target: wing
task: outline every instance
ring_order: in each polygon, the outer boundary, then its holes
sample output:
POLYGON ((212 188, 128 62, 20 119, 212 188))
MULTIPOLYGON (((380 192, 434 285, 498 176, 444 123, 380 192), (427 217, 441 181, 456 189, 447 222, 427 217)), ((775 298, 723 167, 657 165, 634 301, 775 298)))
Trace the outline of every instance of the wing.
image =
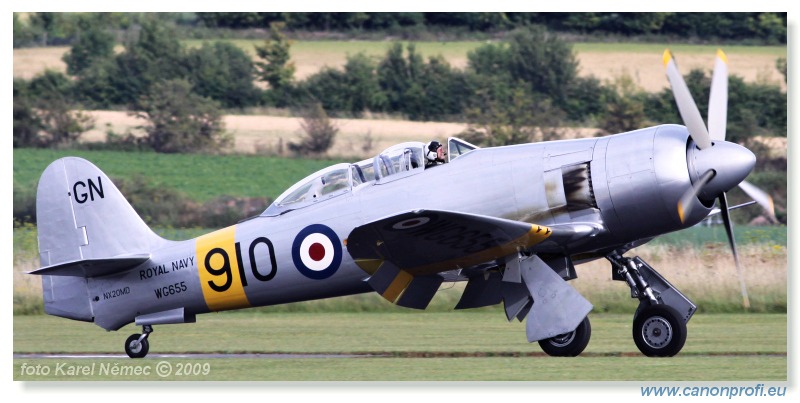
POLYGON ((425 308, 443 280, 436 274, 457 269, 466 269, 483 263, 498 261, 523 250, 534 253, 563 253, 566 247, 586 239, 597 233, 601 229, 588 224, 572 225, 544 226, 493 217, 446 211, 416 210, 387 217, 355 228, 347 238, 347 249, 357 264, 370 275, 369 283, 384 298, 399 305, 417 308, 425 308))

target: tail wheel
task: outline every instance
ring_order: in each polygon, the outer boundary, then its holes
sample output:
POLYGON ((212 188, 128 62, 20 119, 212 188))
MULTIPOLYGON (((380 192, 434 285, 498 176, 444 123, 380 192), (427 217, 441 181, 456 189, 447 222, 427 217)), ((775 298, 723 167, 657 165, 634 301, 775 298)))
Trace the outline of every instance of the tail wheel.
POLYGON ((636 345, 643 354, 650 357, 667 357, 676 355, 683 348, 687 334, 687 325, 674 308, 664 305, 651 305, 643 308, 635 317, 633 324, 633 338, 636 345))
POLYGON ((547 339, 541 340, 538 342, 543 351, 550 356, 561 357, 571 357, 578 356, 588 345, 591 335, 591 326, 588 317, 585 317, 574 331, 563 334, 547 339))
POLYGON ((140 341, 139 342, 140 334, 133 334, 126 339, 125 346, 125 351, 130 358, 142 358, 146 356, 149 350, 149 343, 147 337, 140 341))

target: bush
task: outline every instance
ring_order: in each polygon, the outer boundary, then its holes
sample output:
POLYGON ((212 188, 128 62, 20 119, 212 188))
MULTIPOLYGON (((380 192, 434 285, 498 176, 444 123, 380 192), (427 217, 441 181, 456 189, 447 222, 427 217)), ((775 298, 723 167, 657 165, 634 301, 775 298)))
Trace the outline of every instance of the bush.
POLYGON ((303 120, 300 127, 305 131, 299 143, 294 143, 290 142, 288 146, 290 150, 301 155, 319 155, 327 151, 332 145, 339 128, 332 122, 331 122, 321 104, 315 103, 303 111, 303 120))
POLYGON ((81 30, 78 34, 78 38, 67 53, 61 58, 67 64, 67 74, 74 76, 80 76, 90 65, 99 60, 108 59, 113 58, 114 36, 96 22, 84 18, 79 24, 81 30))
POLYGON ((294 65, 290 60, 290 51, 291 43, 281 31, 286 26, 282 23, 275 23, 270 25, 270 38, 266 40, 263 46, 255 46, 256 56, 263 61, 256 61, 255 64, 257 70, 257 74, 260 80, 269 84, 270 90, 283 96, 278 96, 274 99, 281 100, 286 100, 286 95, 291 92, 291 88, 293 84, 295 69, 294 65))
POLYGON ((431 120, 445 118, 463 113, 467 100, 471 94, 469 84, 466 80, 466 75, 452 68, 448 62, 441 56, 432 56, 422 66, 420 74, 416 81, 405 94, 406 105, 403 111, 411 120, 431 120))
POLYGON ((594 77, 577 77, 574 82, 567 90, 567 100, 563 108, 567 115, 567 119, 577 122, 595 122, 601 120, 606 113, 608 103, 614 96, 614 89, 601 84, 600 80, 594 77))
POLYGON ((324 67, 320 72, 311 76, 301 84, 299 90, 308 98, 307 102, 318 102, 322 104, 323 109, 331 111, 348 112, 353 116, 358 116, 367 111, 380 111, 384 109, 386 100, 385 96, 380 87, 375 70, 377 65, 367 56, 361 53, 348 57, 343 71, 328 67, 324 67))
POLYGON ((511 35, 508 48, 508 63, 506 67, 512 78, 529 85, 532 92, 542 94, 552 99, 555 105, 563 108, 566 104, 568 99, 567 89, 573 85, 577 74, 578 63, 572 51, 571 46, 554 35, 547 32, 546 28, 539 26, 533 26, 527 29, 519 30, 511 35))
POLYGON ((564 115, 563 111, 552 105, 549 99, 535 98, 525 91, 521 86, 511 90, 509 99, 496 99, 488 98, 486 102, 482 107, 467 109, 467 117, 470 123, 468 129, 458 135, 468 141, 479 145, 492 146, 499 146, 526 143, 534 141, 546 141, 559 139, 563 137, 562 122, 564 115))
POLYGON ((468 81, 464 74, 452 68, 442 56, 430 57, 427 64, 417 52, 413 44, 406 46, 407 54, 404 58, 402 45, 395 42, 377 68, 378 81, 386 99, 385 110, 389 112, 401 112, 413 120, 431 120, 461 114, 471 93, 468 81))
POLYGON ((130 95, 125 92, 127 88, 119 86, 121 81, 118 77, 121 73, 118 63, 116 59, 101 59, 95 61, 81 72, 82 75, 75 80, 74 85, 74 89, 77 99, 87 107, 100 109, 109 108, 114 105, 120 105, 130 102, 130 95))
POLYGON ((252 60, 243 50, 227 42, 217 42, 186 51, 177 39, 173 30, 156 19, 151 19, 143 24, 137 40, 126 43, 124 52, 114 56, 111 50, 112 44, 102 31, 92 26, 81 32, 80 38, 65 57, 70 74, 76 75, 75 90, 79 99, 91 107, 106 108, 117 105, 128 105, 136 103, 140 97, 149 92, 152 85, 170 80, 187 79, 199 95, 219 101, 222 106, 230 108, 241 108, 261 103, 261 91, 252 84, 255 68, 252 60))
POLYGON ((235 45, 225 42, 216 42, 212 44, 205 43, 200 48, 189 50, 184 60, 188 81, 192 84, 194 91, 199 95, 219 101, 223 107, 232 108, 241 108, 258 104, 260 97, 260 92, 253 84, 253 78, 255 71, 253 63, 249 56, 242 50, 235 45))
POLYGON ((14 79, 13 90, 13 148, 38 146, 38 137, 39 133, 43 128, 43 123, 34 109, 33 103, 34 101, 28 93, 28 87, 26 81, 19 79, 14 79))
MULTIPOLYGON (((569 45, 548 32, 541 26, 532 26, 515 31, 511 34, 507 43, 483 45, 468 54, 468 65, 471 83, 477 86, 478 96, 488 96, 496 102, 501 102, 496 107, 501 107, 503 100, 509 101, 513 98, 509 96, 518 86, 531 98, 549 98, 553 107, 570 112, 570 118, 578 120, 602 112, 603 106, 592 99, 598 96, 595 92, 601 88, 597 80, 578 80, 577 73, 578 63, 569 45)), ((471 104, 476 104, 474 99, 471 104)))
MULTIPOLYGON (((183 48, 172 30, 154 19, 143 24, 137 41, 126 43, 124 52, 115 56, 113 65, 104 64, 110 71, 99 72, 101 76, 108 79, 111 86, 118 98, 111 100, 114 104, 133 104, 143 95, 149 92, 152 85, 170 80, 186 77, 186 70, 182 62, 185 57, 183 48)), ((80 77, 81 81, 94 81, 95 77, 87 75, 80 77)), ((91 82, 86 85, 91 87, 91 82)))
POLYGON ((613 92, 606 96, 606 106, 605 111, 600 122, 600 128, 608 133, 618 133, 631 131, 644 127, 646 120, 646 116, 643 103, 640 95, 644 92, 636 86, 631 76, 626 74, 615 79, 607 88, 613 92))
POLYGON ((421 73, 422 67, 422 58, 417 54, 414 46, 409 44, 407 48, 408 52, 407 60, 403 55, 403 46, 399 43, 394 43, 387 52, 386 55, 377 68, 377 74, 379 83, 382 90, 386 95, 387 102, 386 103, 387 111, 394 112, 398 112, 403 111, 406 106, 406 98, 407 94, 421 73))
POLYGON ((90 115, 75 110, 75 104, 70 98, 71 88, 69 80, 61 73, 47 71, 27 83, 22 80, 14 80, 14 102, 13 113, 14 117, 13 142, 14 147, 64 147, 73 145, 82 134, 94 127, 94 120, 90 115))
POLYGON ((230 139, 226 134, 221 112, 217 102, 193 93, 191 85, 185 80, 172 80, 154 84, 149 92, 138 101, 135 116, 148 120, 143 127, 147 134, 142 141, 157 152, 171 153, 182 152, 215 152, 229 145, 230 139))

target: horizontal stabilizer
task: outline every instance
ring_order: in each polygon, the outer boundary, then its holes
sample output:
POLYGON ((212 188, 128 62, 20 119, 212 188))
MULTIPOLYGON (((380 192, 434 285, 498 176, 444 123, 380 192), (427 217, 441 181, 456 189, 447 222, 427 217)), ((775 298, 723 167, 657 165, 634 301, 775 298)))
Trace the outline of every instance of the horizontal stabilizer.
POLYGON ((133 268, 149 260, 150 254, 139 254, 100 259, 88 259, 66 262, 41 268, 27 273, 29 274, 40 275, 67 276, 80 277, 84 278, 101 276, 123 272, 133 268))

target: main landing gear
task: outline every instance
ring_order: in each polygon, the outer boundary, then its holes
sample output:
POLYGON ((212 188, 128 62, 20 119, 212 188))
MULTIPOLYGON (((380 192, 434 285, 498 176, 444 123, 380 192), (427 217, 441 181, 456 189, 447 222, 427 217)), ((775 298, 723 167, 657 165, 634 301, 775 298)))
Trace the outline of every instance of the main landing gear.
POLYGON ((574 331, 555 336, 551 338, 538 341, 539 345, 546 354, 556 357, 574 357, 579 355, 588 345, 591 335, 591 327, 588 317, 585 317, 574 331))
POLYGON ((650 266, 639 257, 625 258, 615 252, 605 257, 612 263, 612 279, 626 282, 631 290, 631 297, 639 299, 640 303, 634 315, 632 335, 637 348, 646 356, 655 357, 664 357, 673 356, 679 352, 684 345, 687 334, 687 323, 696 310, 696 306, 650 266))
POLYGON ((149 345, 148 338, 149 334, 153 332, 152 326, 148 325, 144 325, 142 334, 133 334, 126 339, 125 344, 125 351, 130 358, 142 358, 146 356, 149 350, 149 345))

